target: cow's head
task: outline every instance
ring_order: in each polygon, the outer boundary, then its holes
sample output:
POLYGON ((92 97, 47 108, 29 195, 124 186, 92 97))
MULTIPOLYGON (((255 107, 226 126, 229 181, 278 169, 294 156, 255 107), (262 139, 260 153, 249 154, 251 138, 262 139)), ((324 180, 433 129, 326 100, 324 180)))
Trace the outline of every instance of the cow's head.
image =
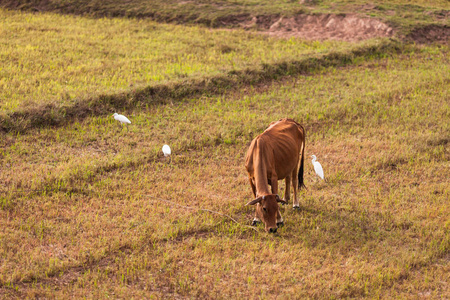
POLYGON ((277 229, 277 220, 278 212, 279 208, 278 203, 279 202, 286 204, 287 203, 278 196, 274 194, 269 195, 261 196, 247 203, 246 205, 256 205, 256 217, 260 219, 264 223, 266 232, 276 233, 277 229))

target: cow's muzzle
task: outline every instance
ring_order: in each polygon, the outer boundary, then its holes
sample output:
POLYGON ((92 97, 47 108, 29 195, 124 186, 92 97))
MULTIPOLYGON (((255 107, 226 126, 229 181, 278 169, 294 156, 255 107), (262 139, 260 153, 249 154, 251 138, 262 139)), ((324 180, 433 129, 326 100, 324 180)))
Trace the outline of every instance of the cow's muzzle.
POLYGON ((277 232, 277 228, 270 228, 269 231, 269 233, 276 233, 277 232))

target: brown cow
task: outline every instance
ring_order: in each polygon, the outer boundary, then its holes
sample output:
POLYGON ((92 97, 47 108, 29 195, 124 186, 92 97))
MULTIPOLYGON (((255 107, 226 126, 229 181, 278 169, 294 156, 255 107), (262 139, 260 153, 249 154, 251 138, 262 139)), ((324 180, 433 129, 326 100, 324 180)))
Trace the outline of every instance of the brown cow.
POLYGON ((285 204, 290 200, 290 184, 292 179, 294 191, 294 197, 293 208, 298 210, 299 206, 297 195, 297 187, 304 186, 303 180, 304 160, 305 138, 305 130, 300 124, 293 120, 285 118, 271 123, 269 127, 252 141, 246 155, 246 161, 245 166, 249 175, 249 179, 255 199, 245 205, 256 205, 255 217, 253 221, 254 226, 260 219, 265 225, 265 230, 269 232, 276 232, 279 225, 283 225, 283 220, 278 207, 278 202, 285 204), (285 199, 280 199, 278 195, 278 180, 285 179, 286 184, 285 199), (271 186, 271 193, 269 190, 269 183, 271 186))

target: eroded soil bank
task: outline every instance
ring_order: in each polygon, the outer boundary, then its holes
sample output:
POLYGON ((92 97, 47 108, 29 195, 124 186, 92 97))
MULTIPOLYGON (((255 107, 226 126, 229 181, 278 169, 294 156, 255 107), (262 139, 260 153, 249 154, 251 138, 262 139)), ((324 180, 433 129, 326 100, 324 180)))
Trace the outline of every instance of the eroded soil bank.
POLYGON ((241 23, 243 28, 256 28, 261 31, 275 37, 288 38, 294 37, 303 39, 314 40, 334 40, 357 41, 378 37, 388 37, 394 34, 394 29, 379 20, 372 18, 362 18, 355 15, 336 15, 332 14, 312 15, 301 14, 290 18, 280 17, 276 18, 272 17, 255 17, 250 21, 241 23))

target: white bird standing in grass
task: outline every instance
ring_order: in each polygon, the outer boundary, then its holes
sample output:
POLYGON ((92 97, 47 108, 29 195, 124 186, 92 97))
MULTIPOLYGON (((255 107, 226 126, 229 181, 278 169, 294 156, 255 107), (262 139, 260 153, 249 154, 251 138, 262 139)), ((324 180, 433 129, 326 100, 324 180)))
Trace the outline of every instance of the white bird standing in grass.
POLYGON ((162 152, 163 152, 165 157, 169 156, 170 154, 171 156, 171 150, 170 148, 167 144, 162 147, 162 152))
POLYGON ((164 157, 170 156, 169 159, 170 157, 169 163, 170 165, 172 158, 170 155, 171 155, 171 148, 166 144, 162 147, 162 151, 164 155, 164 157))
POLYGON ((131 122, 128 118, 123 115, 116 113, 115 113, 111 116, 115 118, 114 119, 118 121, 122 124, 131 124, 131 122))
POLYGON ((321 165, 317 160, 316 162, 316 156, 314 155, 310 156, 313 158, 312 161, 313 166, 316 173, 320 178, 324 180, 324 174, 323 169, 321 165))
POLYGON ((111 116, 116 120, 123 124, 124 123, 132 124, 131 123, 131 122, 128 118, 123 115, 116 113, 115 113, 111 116))

